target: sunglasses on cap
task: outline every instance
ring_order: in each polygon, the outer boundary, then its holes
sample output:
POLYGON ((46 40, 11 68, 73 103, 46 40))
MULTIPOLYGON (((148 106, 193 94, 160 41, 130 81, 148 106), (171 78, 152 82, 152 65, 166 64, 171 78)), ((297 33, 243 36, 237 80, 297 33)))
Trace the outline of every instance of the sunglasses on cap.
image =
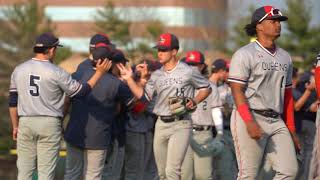
POLYGON ((279 9, 271 8, 271 10, 267 13, 258 21, 259 23, 263 21, 265 19, 270 15, 272 16, 270 17, 276 16, 277 15, 282 16, 282 14, 279 9))

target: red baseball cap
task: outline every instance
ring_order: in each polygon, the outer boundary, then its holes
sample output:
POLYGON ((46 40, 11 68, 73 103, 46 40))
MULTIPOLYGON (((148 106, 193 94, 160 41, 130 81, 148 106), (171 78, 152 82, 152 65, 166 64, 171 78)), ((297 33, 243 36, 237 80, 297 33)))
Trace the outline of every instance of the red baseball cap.
POLYGON ((165 34, 161 34, 159 38, 158 37, 157 45, 153 47, 159 50, 163 50, 166 51, 176 49, 178 50, 179 48, 179 42, 178 38, 174 35, 169 33, 163 33, 165 34))
POLYGON ((203 54, 199 51, 195 50, 191 51, 187 51, 186 56, 184 60, 184 62, 190 65, 204 64, 205 63, 205 59, 203 54))

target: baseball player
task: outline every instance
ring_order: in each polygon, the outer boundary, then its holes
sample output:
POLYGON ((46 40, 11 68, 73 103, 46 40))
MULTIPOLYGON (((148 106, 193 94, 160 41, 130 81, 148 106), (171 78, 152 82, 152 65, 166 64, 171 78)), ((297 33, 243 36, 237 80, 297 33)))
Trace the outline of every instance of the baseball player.
POLYGON ((58 160, 62 128, 61 124, 61 120, 63 116, 63 107, 65 95, 75 98, 79 98, 88 94, 97 82, 110 67, 109 62, 97 63, 97 72, 91 75, 87 82, 82 84, 75 80, 66 72, 53 64, 53 60, 59 43, 59 39, 49 33, 44 33, 37 37, 33 50, 35 54, 33 58, 17 66, 12 73, 10 87, 9 107, 10 115, 13 127, 13 139, 17 141, 17 155, 18 179, 32 179, 33 170, 37 169, 39 179, 54 179, 56 165, 58 160))
MULTIPOLYGON (((213 140, 212 126, 216 126, 219 138, 222 138, 223 132, 223 125, 222 110, 221 112, 222 105, 219 96, 218 89, 214 84, 210 83, 212 91, 211 93, 205 100, 198 104, 197 109, 191 114, 192 122, 192 137, 197 143, 202 144, 213 140)), ((213 180, 213 172, 212 162, 213 156, 199 156, 189 145, 182 167, 182 180, 190 180, 194 179, 201 180, 213 180)), ((199 70, 199 72, 205 72, 206 65, 204 56, 201 52, 197 51, 188 51, 185 58, 184 62, 191 66, 199 70)))
MULTIPOLYGON (((169 33, 161 34, 156 46, 154 47, 158 49, 158 54, 159 62, 164 65, 152 74, 145 87, 139 86, 132 77, 132 70, 123 66, 119 66, 122 76, 122 78, 126 80, 128 85, 133 93, 137 98, 150 100, 157 94, 153 111, 158 117, 155 128, 154 143, 154 151, 159 177, 160 179, 175 180, 179 180, 181 176, 181 165, 188 147, 192 124, 190 113, 183 113, 179 114, 171 109, 169 105, 169 99, 179 97, 188 97, 193 98, 186 103, 180 103, 184 105, 178 108, 186 110, 194 109, 194 107, 207 97, 211 92, 208 81, 196 70, 181 62, 176 58, 179 48, 179 42, 176 36, 169 33), (194 97, 194 88, 199 90, 198 94, 194 97)), ((140 64, 139 66, 146 69, 146 65, 140 64)))
MULTIPOLYGON (((158 176, 157 173, 154 155, 153 150, 153 145, 154 129, 155 121, 157 117, 152 111, 154 107, 155 97, 150 102, 145 105, 139 102, 140 101, 136 102, 135 106, 132 110, 128 112, 129 119, 126 123, 126 127, 125 160, 125 180, 148 180, 157 179, 158 176)), ((161 64, 155 61, 145 59, 140 62, 142 63, 146 63, 148 67, 149 72, 151 73, 160 68, 161 64)), ((134 70, 137 81, 140 77, 140 68, 134 68, 134 70)))
MULTIPOLYGON (((125 104, 129 104, 133 98, 128 87, 123 84, 115 77, 109 73, 106 73, 97 84, 97 85, 88 96, 87 98, 77 99, 73 99, 70 114, 70 119, 64 134, 65 141, 67 142, 68 162, 66 169, 65 179, 73 179, 80 178, 75 176, 78 171, 75 171, 83 164, 82 170, 84 179, 101 179, 107 152, 111 137, 111 127, 116 115, 117 101, 121 101, 125 104)), ((107 47, 98 47, 93 50, 93 62, 102 59, 112 60, 112 49, 107 47)), ((72 76, 80 81, 86 81, 91 74, 95 73, 95 66, 88 66, 85 70, 85 68, 77 70, 72 76)))
POLYGON ((233 110, 231 118, 231 128, 235 146, 237 159, 239 170, 238 175, 238 179, 248 179, 252 180, 256 179, 259 169, 262 164, 262 160, 265 155, 269 157, 272 163, 272 167, 276 172, 274 179, 295 179, 298 167, 296 156, 295 147, 300 148, 295 131, 293 112, 292 83, 292 62, 290 56, 286 51, 275 45, 275 40, 280 36, 281 28, 280 22, 289 19, 285 16, 283 16, 279 10, 271 6, 263 6, 254 11, 250 24, 245 26, 246 31, 249 36, 257 35, 257 40, 243 47, 236 51, 232 58, 228 80, 231 86, 233 96, 235 100, 236 109, 233 110))
MULTIPOLYGON (((109 146, 109 149, 103 172, 102 180, 120 180, 124 174, 124 168, 125 148, 126 136, 125 123, 129 120, 128 111, 128 106, 121 102, 117 102, 118 104, 118 113, 113 122, 111 130, 112 131, 111 142, 109 146)), ((124 66, 128 61, 121 50, 117 49, 114 49, 112 59, 113 63, 112 67, 111 72, 117 79, 122 80, 120 76, 120 72, 116 65, 121 62, 124 66)))
POLYGON ((222 155, 218 156, 213 159, 214 163, 213 162, 214 169, 213 171, 215 179, 224 180, 234 180, 236 177, 238 172, 234 146, 230 128, 230 118, 233 107, 233 101, 231 91, 229 84, 225 82, 227 79, 229 71, 228 63, 223 59, 217 59, 212 63, 211 70, 211 74, 209 78, 210 82, 214 84, 218 87, 219 96, 223 106, 222 110, 224 115, 223 120, 224 118, 223 125, 223 133, 224 149, 222 155))
POLYGON ((106 45, 112 49, 116 48, 115 47, 115 45, 111 43, 110 39, 109 38, 106 34, 98 33, 94 35, 93 35, 90 40, 89 47, 89 57, 82 62, 78 65, 77 70, 79 70, 83 68, 85 68, 85 70, 88 66, 91 67, 92 65, 92 58, 93 60, 92 54, 93 50, 97 47, 106 46, 106 45))
MULTIPOLYGON (((81 151, 76 152, 71 150, 75 150, 72 146, 68 144, 68 141, 66 145, 66 148, 68 156, 66 158, 66 165, 65 170, 64 179, 68 180, 79 179, 82 177, 83 173, 83 169, 84 163, 83 156, 81 157, 76 157, 81 151)), ((100 47, 104 47, 108 46, 109 47, 112 45, 107 35, 99 33, 97 33, 91 37, 89 47, 89 57, 79 64, 76 71, 85 71, 89 69, 92 69, 93 65, 96 66, 95 63, 97 61, 93 61, 93 52, 95 48, 100 47)), ((66 98, 65 103, 64 109, 64 113, 65 115, 69 113, 69 108, 71 103, 69 98, 66 98)))

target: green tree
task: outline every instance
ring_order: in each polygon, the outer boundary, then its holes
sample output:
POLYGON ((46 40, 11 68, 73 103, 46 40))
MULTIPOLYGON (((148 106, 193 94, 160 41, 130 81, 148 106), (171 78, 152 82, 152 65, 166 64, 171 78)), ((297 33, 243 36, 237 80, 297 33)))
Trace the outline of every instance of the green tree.
MULTIPOLYGON (((158 20, 149 21, 146 28, 146 32, 143 35, 144 40, 138 42, 134 42, 130 33, 130 29, 132 22, 121 19, 118 12, 116 12, 114 5, 112 1, 108 1, 103 8, 97 11, 97 15, 95 18, 95 22, 97 31, 102 32, 109 35, 110 37, 115 43, 126 51, 129 58, 133 60, 146 54, 152 53, 156 52, 150 47, 150 42, 154 42, 154 41, 164 30, 164 26, 162 22, 158 20)), ((120 13, 125 13, 124 11, 120 13)))
POLYGON ((46 18, 44 15, 44 11, 43 7, 39 7, 36 0, 30 0, 26 3, 15 4, 7 9, 3 10, 4 18, 0 22, 0 55, 1 53, 0 60, 1 66, 5 71, 10 70, 27 58, 30 58, 32 55, 32 47, 34 43, 34 39, 39 33, 47 31, 49 32, 53 30, 50 19, 46 18))
POLYGON ((152 47, 152 46, 156 40, 164 31, 164 24, 159 20, 152 20, 154 21, 149 21, 147 26, 145 36, 144 34, 145 41, 141 42, 135 47, 133 51, 140 55, 144 56, 146 54, 153 54, 154 58, 156 56, 156 52, 152 47))
POLYGON ((235 50, 249 43, 252 37, 249 37, 246 33, 244 29, 245 25, 251 22, 251 17, 255 9, 255 7, 251 5, 248 9, 248 13, 249 12, 247 16, 244 16, 237 21, 233 28, 230 39, 232 43, 232 48, 227 51, 232 53, 231 54, 235 52, 235 50))
POLYGON ((124 47, 128 47, 128 46, 131 41, 130 33, 129 29, 131 24, 129 21, 127 21, 120 19, 118 14, 119 13, 115 12, 114 4, 110 1, 106 3, 106 4, 103 8, 103 9, 97 11, 97 15, 95 18, 95 22, 98 31, 103 32, 107 34, 113 39, 121 46, 124 47))
POLYGON ((289 19, 287 22, 287 32, 285 32, 279 40, 279 44, 293 56, 299 56, 303 58, 303 62, 299 63, 295 62, 296 65, 301 68, 306 69, 310 68, 312 65, 318 52, 319 43, 320 39, 320 33, 319 35, 320 27, 318 26, 310 26, 311 19, 311 15, 312 7, 306 5, 308 0, 303 1, 295 0, 287 0, 287 10, 283 12, 289 19))

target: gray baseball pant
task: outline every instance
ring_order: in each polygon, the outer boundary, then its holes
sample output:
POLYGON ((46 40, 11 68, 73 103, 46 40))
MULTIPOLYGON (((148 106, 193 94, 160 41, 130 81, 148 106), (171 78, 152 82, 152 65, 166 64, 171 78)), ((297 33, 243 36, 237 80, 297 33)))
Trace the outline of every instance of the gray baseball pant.
POLYGON ((312 157, 310 166, 309 175, 309 180, 320 180, 320 108, 318 108, 316 120, 316 132, 313 147, 312 157))
MULTIPOLYGON (((182 165, 182 180, 194 180, 192 179, 201 180, 211 180, 213 179, 212 174, 213 169, 212 164, 212 156, 202 157, 201 157, 196 153, 193 150, 189 144, 189 146, 182 165)), ((197 143, 202 144, 209 140, 213 140, 213 135, 210 128, 210 130, 200 131, 194 131, 193 130, 192 135, 194 139, 197 143)))
POLYGON ((263 156, 268 155, 272 163, 272 167, 276 174, 273 180, 294 180, 297 174, 298 169, 298 165, 294 145, 291 136, 284 122, 280 117, 276 118, 265 117, 255 113, 252 114, 255 120, 260 126, 264 132, 263 137, 259 140, 255 140, 250 137, 247 131, 246 126, 244 122, 237 111, 233 110, 231 118, 231 126, 232 134, 234 141, 238 165, 239 169, 238 176, 238 180, 255 180, 262 165, 263 156))
POLYGON ((66 164, 64 180, 75 180, 82 179, 79 177, 83 177, 84 180, 101 180, 102 176, 102 172, 104 167, 107 150, 91 150, 78 148, 67 143, 67 151, 66 164))
POLYGON ((214 178, 212 179, 221 180, 235 180, 237 176, 238 169, 237 166, 237 162, 235 152, 234 145, 231 133, 229 130, 224 130, 223 138, 225 146, 223 151, 220 155, 213 158, 213 170, 214 178))
POLYGON ((155 129, 154 142, 154 152, 156 163, 158 169, 159 179, 162 180, 181 180, 181 168, 187 149, 189 145, 189 139, 191 132, 191 127, 192 125, 191 120, 181 120, 167 123, 163 122, 160 118, 158 118, 155 129))
POLYGON ((125 151, 125 146, 120 146, 118 141, 119 140, 115 139, 113 141, 112 151, 107 157, 107 163, 105 163, 104 169, 103 171, 102 180, 119 180, 122 178, 123 172, 124 161, 125 151))
POLYGON ((42 180, 53 180, 55 177, 55 172, 59 156, 60 143, 62 135, 61 134, 62 130, 60 118, 44 116, 38 116, 36 117, 20 117, 19 122, 17 142, 17 156, 18 180, 32 180, 32 175, 35 170, 39 171, 38 172, 38 178, 42 180))
POLYGON ((150 131, 142 133, 134 132, 126 131, 125 164, 125 180, 151 180, 157 178, 157 170, 154 157, 153 148, 153 132, 150 131))

